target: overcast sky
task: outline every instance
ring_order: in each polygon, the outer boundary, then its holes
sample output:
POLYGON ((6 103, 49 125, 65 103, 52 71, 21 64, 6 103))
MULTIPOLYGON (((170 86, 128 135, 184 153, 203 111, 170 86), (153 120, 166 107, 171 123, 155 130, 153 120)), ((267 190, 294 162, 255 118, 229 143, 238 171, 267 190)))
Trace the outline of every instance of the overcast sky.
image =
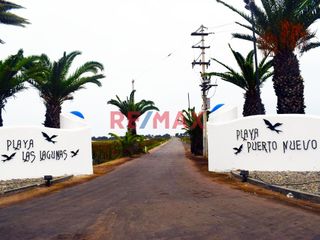
MULTIPOLYGON (((199 51, 191 48, 200 38, 189 36, 202 24, 208 27, 208 31, 216 33, 207 38, 207 44, 212 47, 207 53, 207 58, 214 57, 230 65, 237 66, 228 47, 229 42, 234 49, 245 55, 252 49, 252 44, 231 37, 231 32, 244 31, 233 23, 242 19, 214 0, 89 0, 68 0, 64 1, 42 0, 12 0, 26 8, 14 12, 28 19, 32 23, 25 28, 1 25, 1 39, 7 43, 1 46, 0 56, 2 59, 17 52, 20 48, 24 49, 25 55, 46 53, 53 61, 61 57, 64 51, 80 50, 83 54, 75 60, 74 67, 87 61, 94 60, 103 63, 106 77, 101 88, 88 85, 86 90, 81 90, 74 95, 74 100, 63 104, 63 112, 78 111, 82 112, 91 126, 93 136, 107 135, 109 132, 124 133, 125 129, 110 129, 110 111, 116 111, 115 107, 107 105, 107 101, 118 95, 123 99, 131 92, 131 80, 135 78, 136 99, 153 100, 161 112, 170 111, 170 121, 172 125, 178 111, 187 108, 187 94, 190 93, 191 105, 196 107, 197 111, 201 111, 200 68, 192 69, 191 62, 199 56, 199 51)), ((4 125, 41 125, 44 121, 45 109, 37 91, 30 88, 7 102, 4 118, 4 125)), ((320 48, 307 53, 300 58, 302 75, 305 81, 306 113, 320 116, 319 74, 317 69, 320 55, 320 48)), ((244 91, 234 86, 217 79, 218 87, 210 92, 212 106, 218 103, 224 103, 228 105, 238 105, 242 108, 244 91)), ((276 102, 271 79, 262 88, 262 99, 268 114, 276 114, 276 102)), ((153 130, 151 121, 144 130, 137 129, 140 134, 176 133, 175 129, 165 130, 164 126, 153 130)), ((229 1, 228 2, 245 11, 243 1, 229 1)), ((224 71, 218 65, 213 63, 207 71, 224 71)), ((320 27, 318 23, 313 28, 320 27)))

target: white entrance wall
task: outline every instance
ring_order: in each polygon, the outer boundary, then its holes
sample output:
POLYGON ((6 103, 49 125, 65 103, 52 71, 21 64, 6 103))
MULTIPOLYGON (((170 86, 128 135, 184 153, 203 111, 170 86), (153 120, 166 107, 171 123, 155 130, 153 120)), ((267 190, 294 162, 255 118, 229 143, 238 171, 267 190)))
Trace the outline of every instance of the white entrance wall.
POLYGON ((215 121, 212 115, 212 121, 208 123, 209 155, 209 171, 222 172, 238 169, 248 170, 273 171, 320 171, 320 117, 306 115, 290 114, 282 114, 280 115, 264 115, 252 116, 229 121, 215 121))
POLYGON ((91 130, 83 120, 71 114, 61 115, 61 129, 48 128, 33 126, 9 127, 0 127, 0 180, 43 177, 45 175, 61 176, 64 175, 80 175, 93 173, 92 162, 91 135, 91 130))

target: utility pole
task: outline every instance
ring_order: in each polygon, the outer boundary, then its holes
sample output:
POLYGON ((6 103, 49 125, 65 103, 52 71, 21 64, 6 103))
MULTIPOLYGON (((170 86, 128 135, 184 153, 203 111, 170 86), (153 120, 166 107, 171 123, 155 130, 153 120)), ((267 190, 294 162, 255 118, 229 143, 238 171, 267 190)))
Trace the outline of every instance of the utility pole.
POLYGON ((212 86, 217 86, 211 84, 210 77, 209 77, 205 75, 206 69, 210 64, 210 60, 206 62, 205 50, 210 48, 210 46, 205 46, 205 37, 212 33, 204 32, 207 28, 202 25, 196 31, 191 33, 191 36, 200 36, 202 40, 198 43, 192 46, 192 48, 200 49, 201 53, 198 59, 193 61, 192 64, 192 68, 196 65, 200 65, 201 67, 201 78, 202 78, 200 86, 202 91, 202 96, 203 104, 202 108, 203 112, 203 155, 206 159, 208 156, 208 151, 207 130, 207 115, 208 105, 207 94, 209 90, 212 86), (201 55, 201 60, 197 61, 200 57, 201 55))

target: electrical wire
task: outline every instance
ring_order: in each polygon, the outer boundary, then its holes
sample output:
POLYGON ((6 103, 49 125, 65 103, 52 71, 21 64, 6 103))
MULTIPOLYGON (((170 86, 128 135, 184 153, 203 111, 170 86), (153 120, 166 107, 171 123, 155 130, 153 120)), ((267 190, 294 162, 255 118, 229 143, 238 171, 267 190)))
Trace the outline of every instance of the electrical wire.
POLYGON ((215 34, 220 34, 225 33, 236 32, 233 30, 227 30, 223 31, 215 32, 215 34))
POLYGON ((230 26, 235 24, 235 22, 231 22, 227 23, 219 25, 214 26, 210 26, 207 28, 214 29, 221 28, 226 26, 230 26))
POLYGON ((197 61, 200 59, 201 55, 201 54, 194 60, 197 61))
MULTIPOLYGON (((214 91, 210 97, 207 98, 213 98, 216 93, 217 89, 217 86, 216 88, 215 86, 214 91)), ((215 85, 217 85, 217 78, 215 81, 215 85)))

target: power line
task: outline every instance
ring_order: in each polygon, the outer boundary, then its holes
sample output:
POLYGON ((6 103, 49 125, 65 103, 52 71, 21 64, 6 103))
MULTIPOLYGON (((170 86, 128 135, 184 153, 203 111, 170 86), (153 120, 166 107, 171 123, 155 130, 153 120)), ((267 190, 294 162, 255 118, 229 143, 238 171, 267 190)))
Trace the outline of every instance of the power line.
POLYGON ((210 29, 214 29, 221 28, 227 26, 235 25, 237 23, 233 22, 228 22, 230 23, 220 24, 222 25, 211 26, 207 27, 210 29))

